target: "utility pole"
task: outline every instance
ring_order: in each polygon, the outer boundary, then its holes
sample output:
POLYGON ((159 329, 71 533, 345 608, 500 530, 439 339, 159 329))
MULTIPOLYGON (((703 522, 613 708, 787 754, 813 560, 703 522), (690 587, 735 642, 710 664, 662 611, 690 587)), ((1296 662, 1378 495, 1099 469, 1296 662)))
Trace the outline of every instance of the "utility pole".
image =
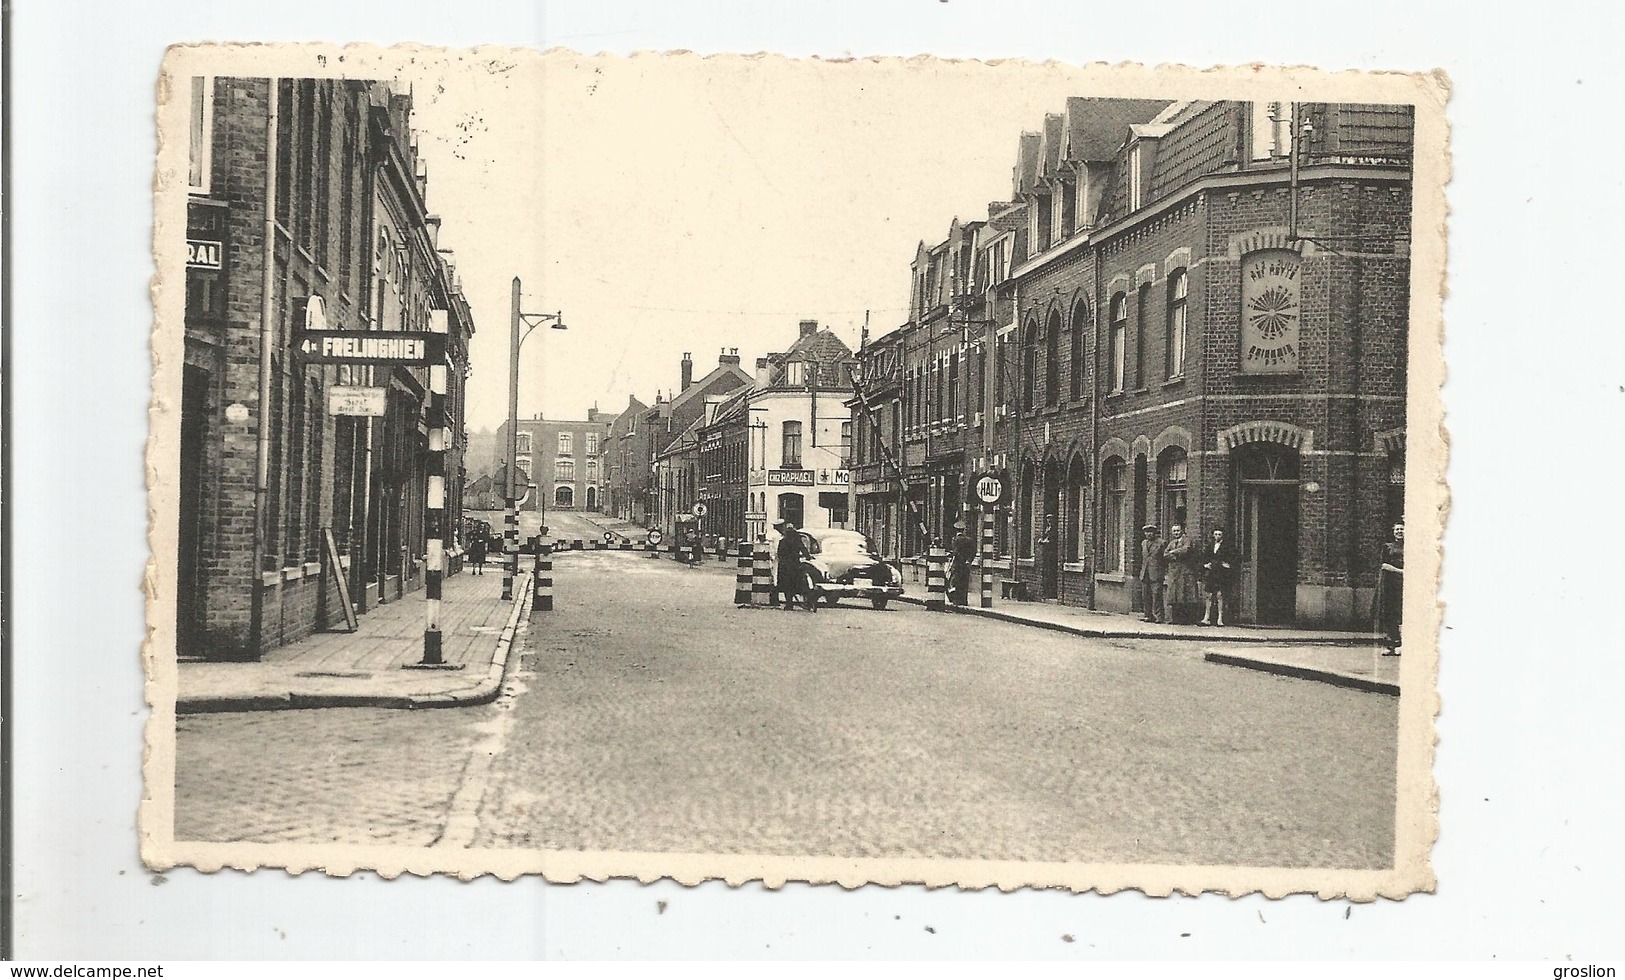
POLYGON ((501 599, 509 602, 513 597, 513 585, 518 563, 517 511, 516 507, 517 489, 516 475, 517 463, 518 384, 519 372, 520 326, 520 300, 521 280, 517 276, 512 279, 511 293, 509 391, 507 442, 506 451, 507 471, 506 475, 504 525, 504 543, 505 557, 501 599))

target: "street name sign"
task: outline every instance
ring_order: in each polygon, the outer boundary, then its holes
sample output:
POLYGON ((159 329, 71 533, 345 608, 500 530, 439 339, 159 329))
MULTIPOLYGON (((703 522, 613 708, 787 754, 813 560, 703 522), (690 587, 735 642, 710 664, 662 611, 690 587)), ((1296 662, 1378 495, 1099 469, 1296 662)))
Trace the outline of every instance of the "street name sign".
POLYGON ((425 332, 335 330, 302 331, 296 336, 294 346, 307 363, 335 363, 419 366, 445 363, 446 334, 425 332))
POLYGON ((387 402, 386 388, 381 387, 335 385, 328 388, 328 414, 335 416, 382 417, 386 414, 387 402))

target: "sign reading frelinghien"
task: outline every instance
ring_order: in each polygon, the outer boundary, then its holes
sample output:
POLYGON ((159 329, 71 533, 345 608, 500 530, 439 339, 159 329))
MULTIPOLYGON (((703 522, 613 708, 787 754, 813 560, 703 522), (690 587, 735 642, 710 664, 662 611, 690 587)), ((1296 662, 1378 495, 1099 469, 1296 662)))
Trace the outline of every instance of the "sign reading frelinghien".
POLYGON ((445 335, 425 332, 323 330, 303 332, 298 336, 295 346, 307 363, 358 363, 421 366, 445 362, 445 335))

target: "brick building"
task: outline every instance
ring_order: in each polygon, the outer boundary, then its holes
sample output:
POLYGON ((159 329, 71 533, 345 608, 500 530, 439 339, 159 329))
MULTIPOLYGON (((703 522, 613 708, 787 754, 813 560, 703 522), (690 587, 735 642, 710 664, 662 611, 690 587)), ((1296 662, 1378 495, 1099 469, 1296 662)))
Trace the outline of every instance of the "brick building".
MULTIPOLYGON (((520 476, 518 483, 524 502, 521 509, 529 511, 568 510, 600 511, 606 503, 605 457, 609 432, 616 417, 603 415, 594 406, 583 420, 551 420, 540 417, 519 420, 517 427, 517 466, 520 476), (524 488, 533 483, 537 490, 526 497, 524 488)), ((507 447, 508 426, 506 420, 498 427, 499 445, 507 447)))
POLYGON ((707 406, 750 384, 753 378, 741 368, 737 348, 719 352, 717 366, 701 378, 694 379, 692 354, 684 352, 680 366, 680 387, 671 397, 657 393, 655 404, 627 423, 625 439, 629 444, 622 451, 627 462, 628 484, 627 494, 635 522, 672 533, 677 513, 686 513, 697 496, 681 497, 688 490, 669 478, 662 482, 656 478, 662 457, 707 413, 707 406), (646 468, 640 473, 636 468, 641 461, 646 468))
POLYGON ((378 82, 323 79, 192 78, 184 371, 182 387, 177 629, 182 656, 251 658, 339 619, 339 576, 362 611, 422 585, 428 445, 420 425, 427 399, 428 369, 307 364, 292 344, 296 329, 446 330, 448 352, 446 514, 455 528, 465 482, 463 413, 468 341, 474 327, 450 254, 437 248, 439 221, 426 208, 427 179, 410 131, 411 99, 378 82), (328 398, 340 387, 367 387, 378 416, 331 415, 328 398))
MULTIPOLYGON (((1386 528, 1402 516, 1412 115, 1405 106, 1068 99, 1065 112, 1046 117, 1043 130, 1020 137, 1013 190, 1023 220, 1010 241, 1008 273, 964 274, 964 229, 955 224, 948 241, 915 257, 914 311, 898 337, 860 352, 867 374, 903 352, 902 382, 893 396, 905 421, 908 479, 925 478, 927 525, 937 535, 952 504, 952 453, 960 452, 960 487, 979 471, 1002 475, 1012 494, 998 515, 1000 570, 1035 596, 1116 611, 1136 610, 1139 525, 1183 523, 1196 535, 1224 526, 1243 554, 1237 604, 1243 621, 1352 626, 1364 619, 1386 528), (954 375, 983 391, 992 413, 954 410, 954 375), (981 380, 973 375, 988 350, 992 365, 981 380)), ((861 442, 860 474, 877 474, 875 455, 861 442)), ((995 270, 979 234, 970 261, 995 270)), ((880 510, 860 508, 860 515, 878 531, 880 510)))
POLYGON ((647 498, 649 459, 637 453, 639 446, 632 437, 634 424, 649 408, 634 396, 629 396, 627 404, 611 424, 606 436, 604 463, 608 503, 603 512, 621 520, 641 522, 643 518, 643 505, 647 498))
POLYGON ((706 532, 735 540, 745 539, 749 532, 748 522, 759 518, 751 514, 748 489, 749 463, 749 388, 745 388, 717 403, 705 424, 699 431, 699 498, 710 509, 705 521, 706 532))

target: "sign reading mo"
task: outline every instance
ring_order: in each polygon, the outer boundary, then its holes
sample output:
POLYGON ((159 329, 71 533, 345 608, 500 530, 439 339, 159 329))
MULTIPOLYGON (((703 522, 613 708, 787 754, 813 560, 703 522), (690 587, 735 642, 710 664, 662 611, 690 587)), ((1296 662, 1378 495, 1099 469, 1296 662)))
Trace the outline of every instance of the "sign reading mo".
POLYGON ((308 363, 335 363, 422 366, 444 363, 446 354, 446 334, 425 332, 330 330, 301 331, 296 337, 295 348, 308 363))

